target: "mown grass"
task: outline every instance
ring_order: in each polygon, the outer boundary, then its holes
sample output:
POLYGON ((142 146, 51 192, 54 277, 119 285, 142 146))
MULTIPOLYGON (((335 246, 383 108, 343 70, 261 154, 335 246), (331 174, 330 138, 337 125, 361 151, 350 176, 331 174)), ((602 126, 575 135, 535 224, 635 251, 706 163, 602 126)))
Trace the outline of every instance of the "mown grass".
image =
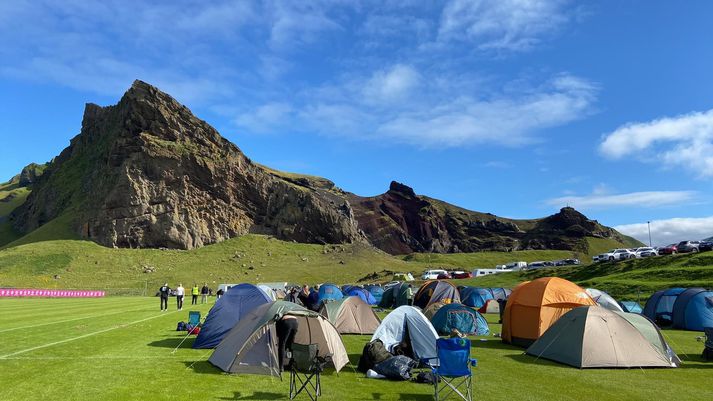
MULTIPOLYGON (((184 335, 174 330, 177 320, 187 320, 188 310, 209 311, 210 303, 176 312, 172 303, 168 313, 158 312, 158 299, 139 297, 111 297, 104 299, 0 299, 0 377, 3 384, 2 399, 7 401, 34 399, 99 400, 270 400, 287 399, 289 385, 286 374, 282 380, 257 375, 226 375, 207 362, 211 350, 191 350, 192 336, 173 354, 184 335)), ((524 355, 522 349, 509 346, 492 337, 473 338, 472 355, 480 361, 474 372, 475 400, 647 400, 663 398, 682 400, 704 400, 713 398, 713 388, 709 385, 713 364, 702 362, 699 356, 703 345, 695 339, 701 333, 668 330, 663 333, 684 362, 680 369, 580 370, 524 355)), ((328 371, 322 378, 324 400, 432 400, 431 385, 368 379, 354 370, 362 349, 370 336, 346 336, 342 337, 351 361, 338 375, 328 371)), ((501 332, 494 315, 487 315, 492 333, 501 332)))

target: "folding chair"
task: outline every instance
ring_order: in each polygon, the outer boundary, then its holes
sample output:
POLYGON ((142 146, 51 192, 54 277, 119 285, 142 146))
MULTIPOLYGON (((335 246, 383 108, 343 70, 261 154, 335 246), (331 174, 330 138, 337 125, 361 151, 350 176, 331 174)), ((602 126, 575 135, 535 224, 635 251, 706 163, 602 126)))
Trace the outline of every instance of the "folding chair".
POLYGON ((305 345, 292 343, 291 358, 288 366, 290 371, 290 400, 294 399, 297 395, 304 391, 312 401, 316 401, 321 394, 321 383, 320 376, 325 366, 331 359, 331 355, 319 356, 319 349, 318 344, 313 344, 305 345))
POLYGON ((198 311, 190 311, 189 314, 188 324, 192 327, 196 327, 196 326, 200 325, 201 315, 202 314, 198 311))
POLYGON ((425 358, 420 361, 430 367, 434 378, 434 397, 436 401, 443 400, 454 394, 458 395, 462 399, 468 401, 472 401, 472 374, 471 367, 477 366, 477 360, 470 358, 470 353, 471 343, 469 339, 461 338, 452 338, 448 339, 438 339, 436 343, 437 351, 437 358, 425 358), (460 388, 465 387, 465 394, 460 388))

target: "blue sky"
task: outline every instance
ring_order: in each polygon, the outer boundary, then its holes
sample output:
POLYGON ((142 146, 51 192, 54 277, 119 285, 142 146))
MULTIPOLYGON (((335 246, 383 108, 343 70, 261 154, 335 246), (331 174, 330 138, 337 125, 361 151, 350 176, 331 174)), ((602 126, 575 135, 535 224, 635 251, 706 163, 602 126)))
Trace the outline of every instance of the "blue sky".
POLYGON ((9 178, 30 162, 44 162, 58 154, 79 131, 84 103, 115 104, 134 79, 142 79, 168 92, 214 126, 255 161, 281 169, 328 177, 346 190, 365 196, 384 192, 392 179, 407 183, 418 192, 471 209, 514 218, 543 217, 568 204, 604 223, 646 240, 646 221, 651 221, 655 244, 713 235, 713 77, 713 2, 691 1, 684 7, 665 1, 455 1, 417 1, 213 2, 67 1, 0 2, 0 180, 9 178))

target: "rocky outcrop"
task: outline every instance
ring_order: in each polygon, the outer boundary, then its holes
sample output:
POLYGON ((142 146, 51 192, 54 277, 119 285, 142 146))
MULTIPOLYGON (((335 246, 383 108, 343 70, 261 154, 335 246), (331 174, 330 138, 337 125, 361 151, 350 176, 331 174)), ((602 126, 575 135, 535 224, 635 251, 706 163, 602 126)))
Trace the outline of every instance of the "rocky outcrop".
POLYGON ((142 81, 136 81, 116 106, 86 105, 81 131, 49 165, 29 165, 16 179, 32 189, 28 199, 9 216, 16 229, 29 232, 60 216, 71 222, 73 230, 81 236, 106 246, 139 248, 152 247, 190 249, 248 233, 270 234, 284 240, 313 243, 333 243, 368 242, 393 255, 417 252, 473 252, 486 250, 545 249, 586 249, 586 237, 623 239, 616 231, 602 226, 570 208, 565 208, 555 215, 540 220, 514 220, 463 209, 438 200, 418 195, 407 185, 393 181, 386 193, 373 197, 362 197, 345 192, 325 178, 280 172, 254 163, 214 129, 168 95, 142 81))
POLYGON ((253 163, 234 145, 220 136, 214 129, 168 95, 141 81, 136 81, 116 106, 100 107, 89 103, 86 107, 81 131, 48 169, 47 179, 40 180, 26 202, 13 215, 14 226, 27 232, 64 213, 73 213, 76 232, 105 246, 130 247, 160 247, 190 249, 250 232, 268 233, 283 239, 304 242, 341 243, 365 240, 358 229, 348 202, 343 200, 338 204, 315 189, 284 180, 253 163))

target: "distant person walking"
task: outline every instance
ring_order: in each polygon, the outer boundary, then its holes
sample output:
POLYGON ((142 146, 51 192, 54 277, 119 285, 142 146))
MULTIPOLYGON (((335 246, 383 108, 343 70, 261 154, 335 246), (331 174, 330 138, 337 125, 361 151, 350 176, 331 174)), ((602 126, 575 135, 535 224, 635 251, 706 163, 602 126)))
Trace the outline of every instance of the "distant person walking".
POLYGON ((204 283, 204 285, 201 289, 201 304, 203 304, 207 303, 207 299, 210 292, 210 290, 206 283, 204 283))
POLYGON ((413 292, 413 286, 410 284, 409 284, 406 290, 406 296, 408 304, 412 306, 413 304, 414 293, 413 292))
POLYGON ((161 311, 167 311, 168 307, 168 300, 171 290, 167 283, 165 283, 161 288, 160 286, 159 293, 160 299, 161 311))
POLYGON ((222 297, 224 293, 224 290, 221 288, 219 288, 216 293, 216 301, 222 297))
POLYGON ((177 308, 179 311, 182 310, 183 303, 185 290, 181 283, 180 282, 178 286, 175 290, 176 297, 177 301, 177 308))
POLYGON ((191 292, 192 298, 192 303, 190 304, 195 305, 198 303, 198 295, 200 294, 200 290, 196 283, 194 283, 194 287, 193 285, 191 292))

